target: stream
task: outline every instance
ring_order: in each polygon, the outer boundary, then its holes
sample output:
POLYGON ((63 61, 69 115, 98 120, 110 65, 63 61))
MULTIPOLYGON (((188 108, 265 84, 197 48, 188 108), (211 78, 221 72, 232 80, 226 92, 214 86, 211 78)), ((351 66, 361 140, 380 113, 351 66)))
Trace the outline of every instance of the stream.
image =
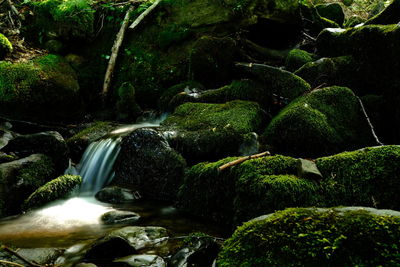
POLYGON ((186 216, 173 207, 171 203, 164 203, 139 199, 128 203, 120 204, 103 203, 95 199, 94 194, 108 184, 114 177, 113 166, 120 150, 120 144, 122 137, 141 127, 155 127, 159 126, 159 121, 154 123, 144 123, 126 126, 116 129, 106 138, 91 143, 85 151, 79 164, 75 166, 71 165, 66 171, 67 174, 77 174, 83 177, 82 185, 68 199, 58 200, 36 210, 33 210, 21 215, 4 218, 0 220, 0 241, 7 245, 22 248, 43 248, 47 247, 58 248, 67 248, 79 243, 87 243, 102 237, 111 231, 127 225, 104 225, 100 219, 104 213, 114 210, 134 211, 142 217, 135 225, 142 226, 158 226, 165 227, 168 231, 170 236, 179 236, 186 235, 192 232, 204 232, 216 236, 221 236, 221 229, 195 220, 186 216))

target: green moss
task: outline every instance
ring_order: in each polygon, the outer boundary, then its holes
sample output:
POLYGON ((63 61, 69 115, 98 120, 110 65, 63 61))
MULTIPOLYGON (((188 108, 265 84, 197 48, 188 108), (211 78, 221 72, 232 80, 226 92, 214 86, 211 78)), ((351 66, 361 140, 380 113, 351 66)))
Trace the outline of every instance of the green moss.
POLYGON ((4 58, 6 54, 11 53, 13 49, 12 45, 8 39, 7 37, 2 34, 0 34, 0 59, 2 59, 4 58))
POLYGON ((319 15, 330 20, 335 22, 339 25, 343 25, 345 17, 342 7, 339 3, 329 3, 327 4, 322 4, 316 5, 316 9, 317 9, 319 15))
POLYGON ((316 163, 324 178, 322 184, 325 189, 325 195, 328 205, 358 205, 392 209, 399 210, 400 198, 398 194, 400 187, 400 177, 399 179, 400 168, 398 164, 400 157, 400 148, 397 146, 381 146, 383 147, 368 148, 357 151, 350 152, 346 152, 333 156, 317 159, 316 163))
POLYGON ((335 22, 327 18, 321 16, 318 12, 315 6, 308 4, 301 3, 301 12, 303 19, 304 27, 310 30, 311 34, 316 35, 318 35, 323 29, 328 28, 339 28, 339 25, 335 22))
POLYGON ((298 69, 308 62, 312 62, 316 59, 315 55, 303 50, 299 49, 292 49, 287 56, 285 64, 286 69, 290 71, 294 71, 298 69))
POLYGON ((316 90, 308 94, 298 98, 280 112, 271 122, 268 126, 265 132, 265 138, 267 143, 278 153, 308 157, 314 157, 330 154, 348 149, 360 147, 372 142, 371 136, 368 131, 368 127, 361 113, 358 101, 350 89, 342 87, 330 87, 316 90))
POLYGON ((49 180, 49 178, 53 175, 54 171, 54 164, 52 160, 48 157, 43 155, 41 159, 38 161, 33 162, 28 165, 19 172, 17 176, 17 180, 21 180, 24 181, 25 185, 28 185, 34 188, 36 188, 42 185, 49 180))
POLYGON ((190 168, 185 177, 184 183, 180 189, 179 196, 180 207, 194 215, 201 217, 208 218, 225 225, 237 224, 266 212, 272 212, 278 209, 295 206, 306 206, 318 204, 321 199, 319 192, 319 185, 314 181, 296 177, 298 161, 293 158, 277 155, 250 160, 219 172, 217 168, 224 164, 232 161, 237 158, 228 158, 212 163, 206 162, 200 163, 190 168))
POLYGON ((80 113, 82 107, 79 96, 79 88, 74 71, 71 68, 61 57, 54 55, 46 55, 24 63, 16 63, 0 62, 0 94, 1 112, 17 118, 29 118, 35 120, 45 120, 70 118, 76 116, 80 113), (64 112, 68 107, 69 113, 64 112))
POLYGON ((67 144, 69 145, 81 139, 90 139, 94 138, 96 139, 101 137, 107 133, 111 130, 113 126, 111 126, 109 122, 97 121, 88 127, 80 131, 71 137, 66 140, 67 144))
POLYGON ((168 24, 164 29, 159 32, 158 40, 160 48, 164 49, 165 48, 175 43, 178 43, 184 40, 189 37, 191 33, 190 28, 181 25, 175 24, 168 24))
POLYGON ((253 102, 241 101, 233 101, 222 104, 190 103, 186 103, 176 108, 175 112, 162 124, 166 126, 175 126, 181 129, 189 131, 194 131, 217 128, 215 129, 228 128, 240 133, 245 133, 255 131, 259 128, 263 120, 260 111, 259 105, 253 102))
POLYGON ((63 175, 47 183, 39 188, 26 199, 24 205, 24 209, 30 209, 41 206, 45 204, 58 199, 64 197, 69 193, 75 188, 80 185, 82 181, 82 177, 73 175, 63 175))
POLYGON ((223 249, 219 256, 218 265, 223 267, 232 266, 395 266, 400 264, 400 249, 397 242, 400 237, 400 220, 399 215, 393 216, 373 210, 339 208, 335 209, 314 209, 296 208, 277 212, 273 214, 247 223, 237 229, 231 238, 224 243, 223 249))
POLYGON ((94 11, 91 6, 92 2, 89 0, 69 0, 65 1, 61 0, 42 0, 40 1, 30 1, 26 2, 27 6, 33 9, 34 16, 32 22, 27 27, 27 33, 36 39, 35 33, 39 33, 39 41, 41 41, 40 37, 46 37, 47 32, 54 32, 59 37, 66 40, 73 38, 87 38, 93 34, 94 18, 94 11))
POLYGON ((383 10, 371 18, 365 23, 368 24, 394 24, 398 23, 398 13, 400 9, 400 2, 396 0, 392 0, 388 6, 383 10))

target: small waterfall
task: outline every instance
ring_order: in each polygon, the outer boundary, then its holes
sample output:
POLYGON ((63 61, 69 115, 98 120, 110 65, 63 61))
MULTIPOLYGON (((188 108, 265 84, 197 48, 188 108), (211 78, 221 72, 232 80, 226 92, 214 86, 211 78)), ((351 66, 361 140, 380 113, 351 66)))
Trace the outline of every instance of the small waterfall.
POLYGON ((100 190, 112 180, 115 174, 113 169, 114 163, 119 153, 121 138, 108 138, 91 143, 82 156, 81 162, 77 165, 75 174, 79 174, 84 178, 80 189, 81 194, 94 194, 100 190))

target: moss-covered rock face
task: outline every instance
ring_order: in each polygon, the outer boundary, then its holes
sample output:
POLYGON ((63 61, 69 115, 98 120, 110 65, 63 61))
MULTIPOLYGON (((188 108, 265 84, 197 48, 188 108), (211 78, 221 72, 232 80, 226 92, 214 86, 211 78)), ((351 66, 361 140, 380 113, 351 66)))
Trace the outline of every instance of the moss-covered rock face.
POLYGON ((316 90, 308 94, 298 98, 280 112, 271 122, 268 126, 265 132, 266 143, 270 145, 275 152, 284 154, 308 157, 315 157, 332 154, 348 149, 360 148, 372 143, 372 137, 366 121, 361 112, 359 103, 352 91, 350 89, 342 87, 330 87, 316 90))
POLYGON ((7 37, 2 34, 0 34, 0 59, 3 59, 7 54, 12 52, 13 48, 11 43, 10 42, 7 37))
POLYGON ((29 209, 36 208, 55 200, 65 197, 81 184, 82 180, 82 177, 74 175, 63 175, 47 183, 39 188, 34 192, 25 200, 24 205, 24 210, 29 209))
POLYGON ((270 94, 272 94, 292 100, 307 91, 311 89, 310 85, 305 81, 301 78, 288 71, 284 70, 274 67, 266 65, 260 64, 237 64, 238 69, 242 70, 248 73, 255 79, 261 82, 264 86, 270 90, 270 94))
POLYGON ((93 34, 94 18, 94 10, 92 9, 90 0, 70 0, 66 1, 58 0, 42 0, 38 1, 30 1, 25 3, 33 14, 30 23, 26 24, 26 35, 34 39, 38 38, 37 33, 40 33, 42 39, 58 37, 63 40, 71 41, 79 39, 88 39, 93 34))
POLYGON ((54 55, 48 55, 37 58, 32 61, 25 63, 16 63, 0 62, 0 112, 4 115, 19 119, 28 119, 37 121, 70 120, 75 118, 80 114, 82 107, 79 95, 79 87, 75 73, 68 64, 61 57, 54 55))
POLYGON ((400 237, 400 212, 360 208, 334 208, 330 209, 302 208, 288 209, 250 221, 237 229, 231 238, 224 243, 223 249, 219 256, 218 266, 317 266, 395 266, 400 264, 398 241, 400 237))
POLYGON ((235 100, 244 100, 256 102, 262 107, 265 108, 269 108, 272 100, 272 93, 269 89, 264 87, 261 83, 248 79, 243 79, 241 80, 234 80, 231 84, 215 89, 201 91, 196 88, 191 89, 187 87, 188 90, 181 91, 170 99, 168 105, 170 110, 174 110, 178 106, 184 103, 188 102, 211 103, 224 103, 235 100))
POLYGON ((378 14, 373 17, 366 22, 366 24, 395 24, 399 22, 400 18, 399 11, 400 13, 400 2, 396 0, 392 0, 390 4, 383 10, 378 14))
POLYGON ((337 23, 325 17, 321 16, 317 10, 317 8, 313 5, 304 1, 301 4, 301 13, 303 17, 303 22, 305 29, 309 29, 310 33, 314 35, 318 35, 323 29, 328 28, 338 28, 339 26, 337 23))
POLYGON ((299 178, 297 174, 298 159, 277 155, 250 160, 220 172, 217 168, 238 158, 228 158, 212 163, 206 162, 200 163, 192 167, 187 173, 179 194, 179 206, 190 213, 196 216, 210 219, 219 223, 227 225, 237 224, 264 213, 288 207, 299 206, 312 206, 320 202, 319 187, 316 181, 299 178))
POLYGON ((373 207, 386 208, 398 210, 400 207, 400 198, 398 194, 400 187, 400 177, 399 179, 400 167, 398 164, 400 156, 400 146, 381 146, 383 147, 366 148, 358 151, 346 152, 333 156, 317 159, 317 165, 324 177, 322 183, 325 190, 325 196, 328 205, 360 205, 373 207))
POLYGON ((263 112, 257 103, 237 100, 221 104, 186 103, 176 108, 175 112, 162 123, 163 128, 169 137, 169 141, 173 147, 185 157, 189 161, 194 162, 212 158, 216 159, 231 155, 237 155, 241 144, 244 140, 246 133, 254 132, 258 132, 262 126, 265 120, 263 112))
POLYGON ((301 67, 306 63, 314 61, 317 57, 315 55, 303 50, 299 49, 292 49, 286 57, 285 68, 290 71, 295 71, 301 67))
POLYGON ((0 203, 4 203, 0 208, 0 216, 4 216, 19 213, 24 200, 38 188, 50 180, 55 173, 54 169, 54 165, 50 158, 41 154, 34 154, 30 156, 19 160, 6 163, 0 164, 0 203))
POLYGON ((339 26, 343 25, 345 17, 342 7, 339 3, 329 3, 327 4, 322 4, 316 5, 316 9, 317 9, 319 15, 332 21, 336 22, 339 26))

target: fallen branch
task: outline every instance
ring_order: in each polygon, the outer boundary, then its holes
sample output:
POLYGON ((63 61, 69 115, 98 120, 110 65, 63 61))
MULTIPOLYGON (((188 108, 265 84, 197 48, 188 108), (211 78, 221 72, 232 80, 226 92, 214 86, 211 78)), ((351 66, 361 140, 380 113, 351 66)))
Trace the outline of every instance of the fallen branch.
POLYGON ((382 146, 384 145, 379 139, 375 132, 374 127, 371 122, 365 109, 363 104, 361 100, 357 95, 356 97, 358 100, 362 109, 364 115, 371 130, 371 132, 375 140, 378 145, 382 146))
POLYGON ((0 263, 3 264, 15 266, 20 267, 26 267, 20 264, 4 260, 0 260, 0 263))
POLYGON ((262 153, 261 153, 244 157, 238 159, 230 162, 223 165, 218 168, 218 171, 222 171, 227 168, 237 165, 245 161, 252 159, 254 159, 266 156, 270 156, 271 154, 271 153, 267 151, 262 153))
POLYGON ((119 50, 123 41, 128 24, 130 16, 130 14, 133 10, 134 8, 132 5, 127 11, 120 29, 117 35, 111 51, 112 53, 110 57, 105 76, 102 93, 103 99, 103 105, 105 102, 105 100, 109 90, 113 73, 118 55, 119 50))
MULTIPOLYGON (((35 267, 43 267, 43 266, 34 262, 32 262, 27 259, 21 255, 17 252, 10 248, 4 245, 2 245, 1 248, 2 249, 10 254, 15 256, 26 263, 30 266, 35 267)), ((20 265, 18 266, 23 266, 24 265, 20 265)), ((15 265, 17 266, 19 265, 15 265)))
POLYGON ((162 0, 157 0, 148 8, 140 15, 137 18, 129 27, 130 30, 132 30, 148 15, 161 1, 162 0))

